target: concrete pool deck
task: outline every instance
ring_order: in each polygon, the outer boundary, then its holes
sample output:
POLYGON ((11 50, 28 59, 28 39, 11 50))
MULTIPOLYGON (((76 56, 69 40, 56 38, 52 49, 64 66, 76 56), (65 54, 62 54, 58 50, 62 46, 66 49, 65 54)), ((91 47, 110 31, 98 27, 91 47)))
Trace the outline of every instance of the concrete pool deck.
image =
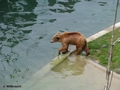
MULTIPOLYGON (((69 56, 70 53, 63 55, 61 55, 57 57, 45 66, 40 70, 35 73, 31 78, 31 79, 27 81, 27 82, 22 85, 21 90, 103 90, 104 86, 106 83, 106 68, 90 60, 85 57, 83 57, 79 55, 78 56, 72 55, 69 56)), ((120 75, 114 73, 112 82, 111 89, 109 90, 120 90, 120 75)), ((113 26, 112 26, 108 28, 99 32, 96 34, 88 38, 87 39, 88 42, 94 40, 99 37, 113 30, 113 26)), ((120 22, 116 24, 115 27, 116 28, 120 27, 120 22)), ((70 51, 74 50, 75 48, 76 47, 72 46, 70 47, 70 51)))

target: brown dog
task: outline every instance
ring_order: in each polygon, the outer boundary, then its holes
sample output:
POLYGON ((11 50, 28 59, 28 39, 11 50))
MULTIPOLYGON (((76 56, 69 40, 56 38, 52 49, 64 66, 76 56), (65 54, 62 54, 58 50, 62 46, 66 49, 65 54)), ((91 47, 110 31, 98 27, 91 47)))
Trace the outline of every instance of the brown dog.
POLYGON ((77 32, 63 32, 65 33, 60 34, 62 33, 57 33, 52 37, 51 42, 51 43, 56 42, 61 42, 62 46, 58 51, 58 56, 62 50, 63 53, 65 53, 69 50, 68 49, 69 44, 76 45, 76 56, 77 54, 78 56, 83 49, 86 53, 86 56, 89 55, 88 45, 86 39, 81 33, 77 32))

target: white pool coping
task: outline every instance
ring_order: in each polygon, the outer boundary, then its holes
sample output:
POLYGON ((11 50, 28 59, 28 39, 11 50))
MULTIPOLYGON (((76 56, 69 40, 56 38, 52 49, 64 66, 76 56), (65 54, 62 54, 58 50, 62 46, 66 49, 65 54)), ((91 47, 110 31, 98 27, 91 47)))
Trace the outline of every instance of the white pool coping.
MULTIPOLYGON (((93 35, 88 38, 87 39, 88 42, 92 41, 106 34, 107 33, 108 33, 113 30, 113 25, 109 27, 93 35)), ((120 22, 119 22, 115 24, 115 29, 120 27, 120 22)))

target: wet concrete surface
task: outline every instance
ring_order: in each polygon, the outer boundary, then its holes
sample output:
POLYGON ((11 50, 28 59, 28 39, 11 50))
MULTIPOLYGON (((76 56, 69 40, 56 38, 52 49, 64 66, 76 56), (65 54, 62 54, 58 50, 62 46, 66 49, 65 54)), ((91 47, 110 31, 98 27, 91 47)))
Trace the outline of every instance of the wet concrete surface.
MULTIPOLYGON (((36 80, 34 82, 33 80, 37 77, 31 77, 34 79, 28 80, 30 81, 24 84, 22 89, 27 90, 103 90, 104 87, 106 83, 106 75, 105 71, 101 69, 94 65, 90 62, 85 58, 86 57, 72 55, 67 58, 64 58, 64 60, 60 62, 60 63, 56 65, 56 67, 50 69, 50 71, 46 73, 45 73, 43 77, 39 77, 39 74, 35 74, 38 75, 36 80), (32 82, 31 86, 30 83, 30 82, 32 82)), ((111 88, 110 90, 120 90, 120 79, 113 77, 111 88)), ((42 73, 41 71, 37 71, 42 73)), ((62 57, 61 59, 63 59, 62 57)), ((51 65, 49 66, 51 67, 51 65)))

